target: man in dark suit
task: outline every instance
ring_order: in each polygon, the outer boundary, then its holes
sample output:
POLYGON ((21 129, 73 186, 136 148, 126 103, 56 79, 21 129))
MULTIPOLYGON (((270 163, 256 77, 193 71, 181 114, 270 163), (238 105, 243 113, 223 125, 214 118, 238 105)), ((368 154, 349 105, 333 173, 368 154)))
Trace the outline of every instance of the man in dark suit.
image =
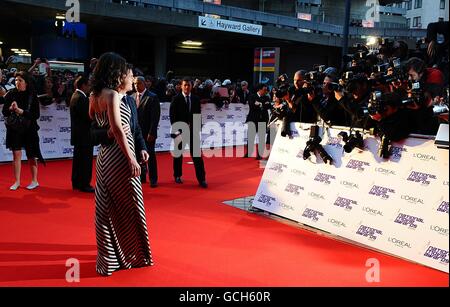
MULTIPOLYGON (((170 119, 172 127, 172 136, 175 140, 175 147, 177 145, 179 150, 183 150, 187 142, 189 145, 190 153, 193 160, 197 179, 201 187, 207 188, 206 175, 200 148, 200 131, 194 131, 194 124, 201 129, 201 122, 194 122, 195 118, 201 121, 201 108, 199 98, 191 94, 192 86, 191 80, 185 77, 182 81, 181 87, 182 91, 177 95, 173 99, 170 106, 170 119), (183 133, 182 129, 175 131, 174 124, 181 123, 186 124, 189 128, 190 135, 189 140, 182 139, 183 133), (197 152, 195 155, 193 151, 197 152)), ((178 157, 174 156, 173 163, 175 182, 181 185, 182 167, 183 156, 182 154, 178 157)))
POLYGON ((93 146, 90 140, 90 132, 91 120, 89 116, 89 100, 87 95, 90 91, 90 87, 88 78, 84 76, 81 76, 76 79, 75 84, 76 90, 73 94, 70 101, 71 138, 71 143, 74 147, 73 161, 72 166, 72 186, 74 190, 91 193, 95 191, 90 184, 92 178, 93 146))
POLYGON ((248 104, 248 101, 250 97, 250 92, 248 88, 248 82, 246 81, 242 81, 241 84, 240 88, 237 91, 240 103, 244 104, 248 104))
MULTIPOLYGON (((155 151, 155 142, 156 144, 158 126, 160 119, 160 104, 157 95, 146 88, 146 81, 144 77, 138 76, 135 83, 136 88, 136 92, 133 96, 137 105, 138 119, 142 134, 146 142, 146 146, 149 154, 148 167, 150 186, 154 188, 157 187, 158 176, 157 169, 157 163, 155 151)), ((146 179, 147 169, 144 164, 141 171, 141 182, 145 183, 146 179)))
MULTIPOLYGON (((249 97, 249 113, 246 122, 249 123, 249 128, 253 124, 257 131, 253 131, 253 129, 249 129, 247 134, 248 138, 247 143, 247 153, 244 157, 249 157, 253 154, 255 138, 256 134, 263 134, 258 127, 260 124, 264 129, 264 137, 269 118, 268 111, 271 105, 270 102, 270 97, 267 95, 268 91, 268 85, 261 83, 255 87, 256 93, 249 97), (259 130, 262 133, 258 133, 259 130)), ((265 145, 265 137, 261 138, 260 136, 256 158, 257 160, 261 160, 261 155, 264 151, 265 145)))

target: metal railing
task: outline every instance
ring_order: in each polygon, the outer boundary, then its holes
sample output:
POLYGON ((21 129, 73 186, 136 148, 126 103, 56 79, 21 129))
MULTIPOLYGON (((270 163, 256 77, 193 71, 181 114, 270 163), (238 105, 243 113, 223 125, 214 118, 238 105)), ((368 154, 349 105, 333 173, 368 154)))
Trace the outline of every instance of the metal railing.
MULTIPOLYGON (((339 36, 343 36, 343 26, 334 24, 302 20, 292 17, 273 14, 241 8, 222 5, 217 5, 196 0, 137 0, 133 1, 111 0, 104 0, 108 2, 119 3, 137 6, 161 7, 170 9, 176 11, 180 10, 199 15, 209 14, 218 15, 225 19, 238 20, 265 25, 281 26, 296 29, 305 29, 317 33, 325 33, 339 36)), ((368 36, 391 37, 419 38, 426 36, 426 31, 417 29, 381 28, 373 28, 351 27, 349 32, 351 36, 368 36)))

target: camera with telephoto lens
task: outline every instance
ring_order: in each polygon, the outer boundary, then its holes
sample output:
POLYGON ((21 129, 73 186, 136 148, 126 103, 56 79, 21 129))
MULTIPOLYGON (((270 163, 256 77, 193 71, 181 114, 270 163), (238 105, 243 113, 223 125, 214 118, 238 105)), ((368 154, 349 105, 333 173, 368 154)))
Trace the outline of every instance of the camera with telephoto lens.
POLYGON ((291 86, 289 82, 288 77, 286 74, 282 74, 277 78, 276 83, 275 92, 275 96, 280 99, 281 99, 287 95, 292 96, 294 90, 291 86))
POLYGON ((406 106, 415 105, 413 104, 421 105, 425 100, 425 98, 422 83, 418 81, 416 82, 409 82, 409 84, 408 88, 410 93, 410 97, 407 98, 402 100, 401 103, 402 106, 406 106))
POLYGON ((321 144, 322 139, 319 135, 319 129, 320 129, 318 125, 313 125, 310 129, 310 134, 309 139, 306 143, 306 146, 303 152, 303 159, 306 160, 310 157, 312 152, 313 153, 318 152, 324 163, 327 163, 332 164, 333 160, 331 156, 327 153, 321 144))
POLYGON ((345 152, 350 153, 352 152, 354 148, 358 148, 362 150, 364 149, 364 142, 362 134, 358 131, 354 132, 356 133, 350 132, 350 136, 344 131, 343 131, 338 134, 346 144, 343 147, 345 152))

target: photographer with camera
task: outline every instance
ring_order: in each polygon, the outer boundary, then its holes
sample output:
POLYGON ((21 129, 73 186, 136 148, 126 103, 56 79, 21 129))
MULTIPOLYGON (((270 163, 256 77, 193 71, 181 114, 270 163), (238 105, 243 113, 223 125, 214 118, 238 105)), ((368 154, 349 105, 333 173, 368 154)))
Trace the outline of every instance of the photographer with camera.
POLYGON ((341 85, 337 83, 336 77, 331 74, 326 74, 322 86, 322 92, 320 96, 319 95, 319 100, 312 104, 315 110, 319 116, 323 121, 329 125, 334 126, 348 126, 351 124, 349 115, 345 112, 344 108, 340 105, 335 96, 334 91, 338 91, 341 89, 341 85))
POLYGON ((368 108, 370 117, 377 122, 377 129, 381 142, 378 153, 380 157, 388 159, 390 155, 390 151, 389 147, 391 141, 399 141, 408 137, 413 131, 414 127, 410 120, 414 111, 410 109, 402 107, 402 98, 398 93, 394 92, 381 93, 381 92, 376 91, 372 93, 368 108))
POLYGON ((293 92, 288 102, 289 106, 293 113, 293 122, 313 123, 317 123, 317 114, 311 102, 313 97, 311 94, 308 99, 308 94, 314 90, 309 82, 305 86, 307 72, 303 70, 298 70, 294 75, 294 85, 293 92))
POLYGON ((368 115, 367 109, 371 92, 372 90, 371 85, 365 74, 359 74, 349 77, 347 76, 354 75, 345 73, 344 82, 346 83, 345 87, 334 91, 335 98, 350 117, 350 126, 356 128, 370 129, 376 126, 376 123, 368 115))
MULTIPOLYGON (((273 95, 271 107, 271 116, 268 127, 268 131, 274 122, 281 121, 281 135, 284 137, 292 135, 290 127, 290 123, 295 121, 294 115, 295 114, 292 108, 291 97, 293 93, 293 89, 290 85, 286 74, 282 74, 276 81, 276 86, 273 90, 273 95)), ((267 139, 269 140, 270 132, 267 139)), ((274 133, 275 131, 271 132, 274 133)))
POLYGON ((412 118, 415 124, 416 129, 416 133, 431 135, 435 135, 439 126, 439 121, 434 115, 433 106, 441 103, 445 86, 443 73, 439 69, 433 68, 427 68, 425 62, 418 58, 411 58, 406 62, 405 67, 408 74, 411 85, 408 91, 408 99, 404 100, 404 104, 409 108, 415 111, 412 118))

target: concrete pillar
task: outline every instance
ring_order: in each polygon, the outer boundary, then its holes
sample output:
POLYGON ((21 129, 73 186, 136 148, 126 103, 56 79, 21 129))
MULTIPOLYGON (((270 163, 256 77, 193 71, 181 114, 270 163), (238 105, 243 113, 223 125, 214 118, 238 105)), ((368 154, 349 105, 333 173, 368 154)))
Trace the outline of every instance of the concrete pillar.
POLYGON ((155 77, 165 77, 167 68, 167 54, 168 50, 167 45, 167 37, 163 36, 162 36, 155 37, 154 42, 155 67, 155 77))

